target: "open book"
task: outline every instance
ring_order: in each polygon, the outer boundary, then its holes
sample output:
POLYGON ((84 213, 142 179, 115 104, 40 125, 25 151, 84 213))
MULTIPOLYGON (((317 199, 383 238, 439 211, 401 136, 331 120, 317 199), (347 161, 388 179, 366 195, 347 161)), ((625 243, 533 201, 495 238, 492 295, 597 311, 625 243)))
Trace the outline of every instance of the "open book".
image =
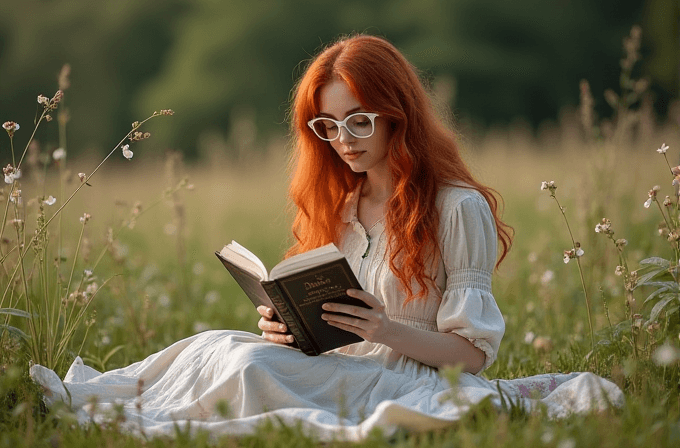
POLYGON ((272 308, 281 322, 285 323, 294 337, 298 347, 307 355, 315 355, 350 344, 363 341, 359 336, 332 326, 321 318, 323 303, 329 302, 349 304, 368 307, 363 301, 346 295, 347 288, 362 289, 343 254, 332 243, 322 247, 291 257, 279 263, 269 273, 260 260, 246 248, 233 241, 216 254, 220 260, 256 307, 262 305, 272 308))

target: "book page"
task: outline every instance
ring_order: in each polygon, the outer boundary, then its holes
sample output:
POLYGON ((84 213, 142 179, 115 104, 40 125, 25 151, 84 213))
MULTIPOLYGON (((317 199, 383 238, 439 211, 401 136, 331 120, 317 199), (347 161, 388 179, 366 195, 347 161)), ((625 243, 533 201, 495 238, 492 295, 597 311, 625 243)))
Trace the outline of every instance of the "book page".
POLYGON ((226 245, 220 252, 222 256, 236 265, 249 272, 253 275, 257 277, 262 281, 268 280, 267 269, 258 257, 237 242, 232 240, 232 242, 226 245))
POLYGON ((271 280, 285 276, 301 272, 309 268, 330 262, 336 260, 344 258, 344 256, 333 243, 326 245, 301 254, 296 255, 285 260, 276 265, 272 270, 269 276, 271 280))

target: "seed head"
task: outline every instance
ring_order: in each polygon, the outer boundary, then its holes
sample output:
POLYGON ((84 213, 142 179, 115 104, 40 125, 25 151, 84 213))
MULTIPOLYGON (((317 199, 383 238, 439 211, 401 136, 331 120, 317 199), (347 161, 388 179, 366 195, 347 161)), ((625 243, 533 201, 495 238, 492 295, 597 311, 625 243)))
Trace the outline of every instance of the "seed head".
POLYGON ((170 116, 174 115, 174 111, 170 109, 160 110, 160 115, 165 115, 170 116))
POLYGON ((44 107, 48 107, 49 103, 49 98, 43 95, 38 95, 37 100, 38 104, 42 104, 44 107))

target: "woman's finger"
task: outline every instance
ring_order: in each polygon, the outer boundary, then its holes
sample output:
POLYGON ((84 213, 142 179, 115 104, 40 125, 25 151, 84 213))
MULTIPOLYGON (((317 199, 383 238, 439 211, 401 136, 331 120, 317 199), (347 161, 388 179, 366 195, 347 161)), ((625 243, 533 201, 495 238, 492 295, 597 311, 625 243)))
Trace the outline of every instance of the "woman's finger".
POLYGON ((265 331, 261 334, 263 338, 271 342, 282 344, 289 344, 294 342, 294 339, 292 335, 279 333, 274 333, 265 331))
POLYGON ((263 305, 261 305, 256 308, 258 312, 261 316, 266 317, 270 319, 273 317, 273 309, 270 308, 263 305))
POLYGON ((341 313, 346 314, 357 317, 362 319, 369 320, 372 314, 374 314, 373 309, 369 309, 359 306, 336 303, 329 302, 322 305, 323 310, 335 313, 341 313))
POLYGON ((348 289, 346 293, 348 296, 362 300, 365 303, 371 308, 382 307, 382 304, 374 295, 362 290, 352 289, 348 289))
POLYGON ((262 317, 258 322, 258 328, 263 331, 277 333, 287 333, 287 326, 281 322, 272 321, 264 317, 262 317))

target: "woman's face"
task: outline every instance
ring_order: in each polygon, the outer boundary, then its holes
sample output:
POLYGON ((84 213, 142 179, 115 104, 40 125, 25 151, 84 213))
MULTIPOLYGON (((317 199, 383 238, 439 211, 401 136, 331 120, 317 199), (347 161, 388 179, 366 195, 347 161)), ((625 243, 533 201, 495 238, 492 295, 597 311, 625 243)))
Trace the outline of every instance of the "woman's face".
MULTIPOLYGON (((340 136, 333 141, 329 142, 332 147, 345 163, 355 172, 367 172, 373 170, 377 172, 387 172, 387 146, 389 137, 387 122, 384 117, 377 116, 375 120, 375 130, 372 136, 365 138, 358 138, 349 133, 343 126, 340 130, 340 136)), ((334 80, 320 89, 320 115, 340 121, 345 119, 349 115, 359 112, 373 112, 364 109, 345 83, 339 80, 334 80)))

